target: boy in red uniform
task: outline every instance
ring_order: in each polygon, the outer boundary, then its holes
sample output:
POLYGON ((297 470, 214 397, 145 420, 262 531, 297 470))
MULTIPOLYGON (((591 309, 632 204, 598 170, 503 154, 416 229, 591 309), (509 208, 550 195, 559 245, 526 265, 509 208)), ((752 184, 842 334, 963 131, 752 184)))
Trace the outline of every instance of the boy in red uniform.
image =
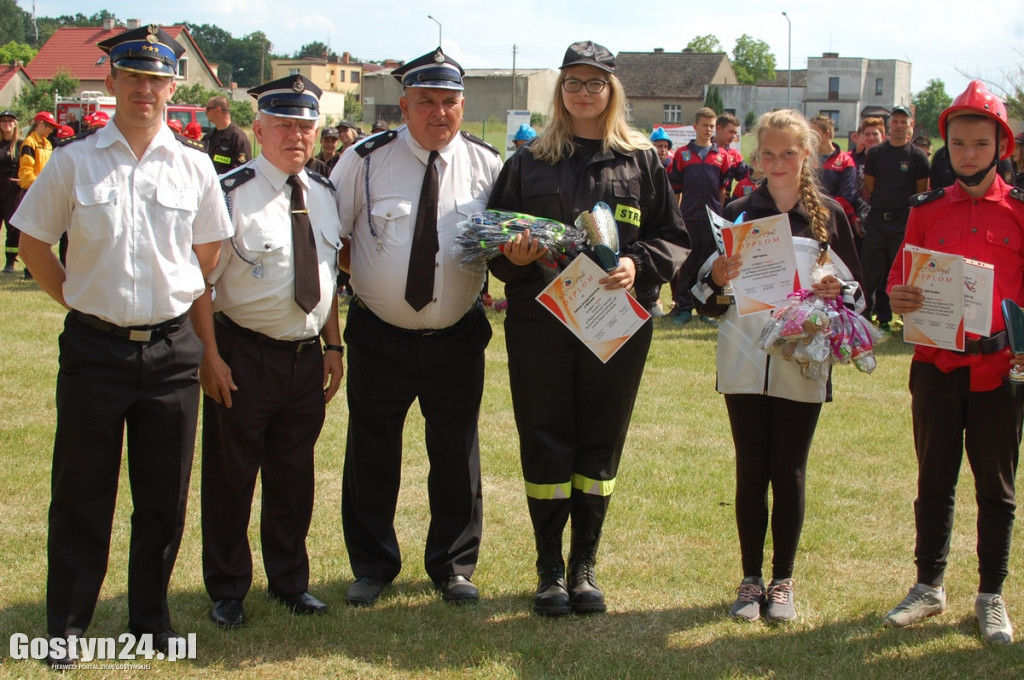
MULTIPOLYGON (((980 81, 974 81, 940 116, 939 129, 948 146, 956 184, 914 196, 902 249, 909 245, 960 255, 995 266, 991 335, 982 338, 969 333, 964 353, 916 345, 909 380, 915 444, 919 468, 917 497, 915 501, 917 579, 906 598, 886 614, 886 625, 899 628, 946 611, 946 594, 943 584, 953 522, 956 485, 964 447, 975 479, 978 508, 977 543, 980 582, 974 607, 984 641, 1006 645, 1013 641, 1013 631, 1001 593, 1007 570, 1015 507, 1015 482, 1022 423, 1022 400, 1002 388, 1001 381, 1013 364, 1024 365, 1024 354, 1014 355, 1009 348, 999 302, 1005 298, 1024 303, 1024 192, 1008 186, 996 172, 997 160, 1011 155, 1015 144, 1003 102, 989 93, 980 81)), ((920 309, 925 301, 920 287, 904 285, 903 257, 897 256, 889 274, 888 287, 893 313, 905 314, 920 309)))

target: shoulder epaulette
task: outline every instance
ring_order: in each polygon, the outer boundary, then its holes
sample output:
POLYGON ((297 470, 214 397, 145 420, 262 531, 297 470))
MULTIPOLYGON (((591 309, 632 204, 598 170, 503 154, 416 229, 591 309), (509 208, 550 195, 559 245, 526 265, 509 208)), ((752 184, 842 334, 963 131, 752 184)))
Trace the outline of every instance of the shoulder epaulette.
POLYGON ((313 180, 321 184, 326 187, 333 193, 336 189, 335 187, 328 177, 316 172, 312 171, 307 168, 306 171, 307 175, 313 180))
POLYGON ((485 147, 494 153, 500 155, 499 150, 489 143, 484 140, 473 135, 465 131, 461 131, 461 135, 467 140, 485 147))
POLYGON ((178 133, 174 133, 175 138, 184 145, 193 149, 205 152, 204 146, 201 141, 190 138, 178 133))
POLYGON ((365 157, 373 151, 391 142, 398 137, 398 132, 395 130, 390 130, 369 137, 364 141, 354 147, 355 152, 361 157, 365 157))
POLYGON ((1024 189, 1017 187, 1011 187, 1009 194, 1010 197, 1022 202, 1024 202, 1024 189))
POLYGON ((945 188, 940 188, 930 191, 916 194, 910 197, 909 201, 911 207, 918 207, 938 199, 944 196, 945 192, 945 188))
POLYGON ((222 189, 225 193, 229 193, 254 177, 256 173, 254 167, 242 166, 232 171, 225 174, 220 178, 220 182, 222 189))
POLYGON ((79 140, 84 139, 90 136, 101 128, 90 128, 74 136, 59 140, 58 139, 57 148, 61 148, 69 144, 79 140))

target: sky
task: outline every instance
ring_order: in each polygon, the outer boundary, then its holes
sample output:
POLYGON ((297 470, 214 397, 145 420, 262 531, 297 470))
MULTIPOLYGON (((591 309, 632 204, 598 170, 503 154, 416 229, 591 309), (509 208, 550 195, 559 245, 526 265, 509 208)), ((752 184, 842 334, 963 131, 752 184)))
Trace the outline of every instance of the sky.
MULTIPOLYGON (((339 54, 346 51, 365 61, 392 58, 408 61, 437 47, 440 28, 442 48, 465 68, 512 68, 515 45, 517 68, 558 68, 568 44, 590 39, 616 51, 680 50, 696 35, 714 34, 729 53, 738 37, 745 33, 770 45, 779 69, 787 68, 789 27, 784 10, 792 23, 792 69, 805 69, 807 57, 837 51, 840 56, 904 60, 912 62, 912 93, 922 91, 930 79, 942 79, 951 97, 964 90, 969 79, 961 73, 1005 85, 1007 73, 1019 73, 1024 66, 1024 3, 1017 0, 994 2, 935 0, 925 3, 874 3, 870 12, 859 2, 824 3, 819 0, 789 0, 763 3, 737 2, 721 5, 711 2, 649 0, 634 4, 621 1, 517 0, 509 3, 454 0, 384 0, 380 2, 316 2, 304 6, 275 0, 182 0, 172 3, 140 5, 136 0, 36 0, 37 15, 92 14, 106 8, 120 19, 138 18, 144 23, 165 24, 183 20, 220 26, 237 38, 261 29, 271 40, 275 54, 290 54, 306 43, 320 40, 339 54), (726 14, 725 7, 748 10, 726 14)), ((25 11, 32 12, 32 0, 16 0, 25 11)))

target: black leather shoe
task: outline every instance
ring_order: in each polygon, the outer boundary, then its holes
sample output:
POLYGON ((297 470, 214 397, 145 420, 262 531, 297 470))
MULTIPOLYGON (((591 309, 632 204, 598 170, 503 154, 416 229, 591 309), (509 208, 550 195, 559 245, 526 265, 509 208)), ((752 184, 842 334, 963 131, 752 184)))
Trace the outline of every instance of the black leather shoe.
POLYGON ((64 654, 61 658, 57 658, 52 652, 46 657, 45 661, 51 670, 62 672, 74 669, 80 660, 77 650, 71 650, 71 654, 64 654))
POLYGON ((377 579, 370 577, 364 576, 356 579, 356 581, 349 586, 346 592, 346 603, 352 606, 370 606, 377 602, 381 596, 386 583, 377 579))
POLYGON ((225 598, 216 601, 210 614, 210 618, 219 626, 226 629, 235 628, 241 626, 245 623, 245 615, 242 600, 235 598, 225 598))
POLYGON ((272 592, 270 593, 270 597, 282 603, 291 610, 293 614, 300 615, 319 615, 326 614, 328 610, 328 606, 313 596, 308 591, 285 597, 272 592))
POLYGON ((462 575, 453 575, 445 581, 434 582, 435 587, 441 591, 444 601, 455 604, 476 603, 479 599, 479 592, 476 586, 466 577, 462 575))
POLYGON ((583 614, 604 613, 606 609, 604 594, 597 585, 592 564, 585 564, 577 566, 572 575, 572 581, 569 587, 569 598, 573 612, 577 614, 583 614))
POLYGON ((565 580, 561 573, 552 572, 540 575, 538 586, 534 596, 534 612, 543 616, 562 616, 571 614, 573 610, 570 603, 570 599, 565 580))
POLYGON ((186 648, 187 641, 185 637, 171 629, 161 632, 152 634, 154 651, 162 653, 166 655, 168 652, 169 640, 173 638, 178 639, 177 649, 180 655, 186 648))

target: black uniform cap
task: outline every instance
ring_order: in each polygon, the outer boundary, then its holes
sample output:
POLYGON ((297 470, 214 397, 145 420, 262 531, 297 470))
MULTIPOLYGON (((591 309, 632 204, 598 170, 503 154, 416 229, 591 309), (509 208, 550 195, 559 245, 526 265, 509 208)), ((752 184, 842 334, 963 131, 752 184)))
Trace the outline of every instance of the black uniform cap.
POLYGON ((109 55, 110 63, 118 69, 140 73, 167 76, 176 76, 178 60, 186 49, 160 27, 152 24, 148 26, 124 32, 96 44, 98 48, 109 55))
POLYGON ((322 92, 313 82, 301 75, 291 75, 248 90, 248 94, 257 99, 258 110, 274 116, 307 120, 319 120, 319 97, 322 92))
POLYGON ((461 66, 455 61, 443 53, 439 46, 435 51, 424 55, 392 71, 391 75, 406 88, 417 87, 457 90, 464 90, 462 78, 465 73, 461 66))
POLYGON ((615 73, 616 64, 614 55, 605 47, 590 41, 580 41, 569 46, 565 54, 560 69, 564 69, 571 66, 586 65, 595 67, 610 73, 615 73))

